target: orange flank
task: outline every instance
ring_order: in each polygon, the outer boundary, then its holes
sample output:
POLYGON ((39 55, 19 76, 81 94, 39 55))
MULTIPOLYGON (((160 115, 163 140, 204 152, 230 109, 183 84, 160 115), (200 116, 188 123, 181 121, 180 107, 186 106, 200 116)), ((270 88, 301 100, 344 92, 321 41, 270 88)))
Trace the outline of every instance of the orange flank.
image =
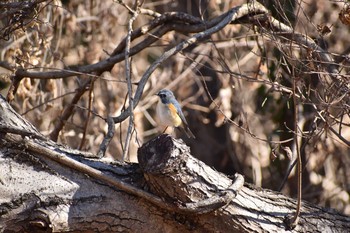
POLYGON ((171 103, 169 104, 168 105, 171 115, 172 119, 172 123, 173 122, 175 127, 177 127, 181 125, 182 121, 179 115, 178 114, 176 107, 171 103))

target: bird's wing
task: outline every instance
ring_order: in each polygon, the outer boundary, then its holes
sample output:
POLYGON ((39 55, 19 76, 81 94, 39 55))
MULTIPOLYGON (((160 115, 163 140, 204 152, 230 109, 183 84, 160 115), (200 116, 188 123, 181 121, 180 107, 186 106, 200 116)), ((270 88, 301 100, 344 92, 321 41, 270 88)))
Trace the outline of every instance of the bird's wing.
POLYGON ((173 103, 175 104, 170 103, 169 106, 170 111, 175 112, 176 110, 176 113, 180 118, 184 127, 178 127, 179 129, 184 131, 186 135, 190 138, 195 138, 194 134, 193 134, 189 128, 188 124, 182 112, 179 104, 177 103, 173 103))
POLYGON ((184 125, 188 126, 188 124, 181 110, 181 108, 179 104, 177 103, 173 103, 175 104, 169 104, 173 106, 176 111, 176 112, 181 119, 184 125))

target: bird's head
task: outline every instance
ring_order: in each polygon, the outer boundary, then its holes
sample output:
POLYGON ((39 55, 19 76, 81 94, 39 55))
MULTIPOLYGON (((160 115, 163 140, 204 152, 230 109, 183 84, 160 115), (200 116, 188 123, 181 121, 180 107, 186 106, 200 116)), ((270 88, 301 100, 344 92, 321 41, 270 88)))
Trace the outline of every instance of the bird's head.
POLYGON ((170 90, 164 89, 160 91, 155 95, 159 96, 159 97, 163 104, 167 104, 170 103, 172 98, 175 98, 173 93, 170 90))

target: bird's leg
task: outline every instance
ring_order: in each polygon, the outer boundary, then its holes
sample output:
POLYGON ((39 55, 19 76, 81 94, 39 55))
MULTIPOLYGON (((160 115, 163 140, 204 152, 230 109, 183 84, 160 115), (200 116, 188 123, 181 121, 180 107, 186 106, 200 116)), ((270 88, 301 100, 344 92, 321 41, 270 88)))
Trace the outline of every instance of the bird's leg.
POLYGON ((169 126, 167 126, 162 133, 163 134, 164 134, 168 127, 169 126))

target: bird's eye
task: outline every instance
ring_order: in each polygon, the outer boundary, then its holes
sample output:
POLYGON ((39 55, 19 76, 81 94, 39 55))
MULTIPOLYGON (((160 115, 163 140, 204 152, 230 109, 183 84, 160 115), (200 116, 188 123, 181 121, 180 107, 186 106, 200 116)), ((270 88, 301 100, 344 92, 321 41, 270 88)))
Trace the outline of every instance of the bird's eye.
POLYGON ((165 94, 160 94, 159 96, 162 98, 166 97, 165 96, 165 94))

